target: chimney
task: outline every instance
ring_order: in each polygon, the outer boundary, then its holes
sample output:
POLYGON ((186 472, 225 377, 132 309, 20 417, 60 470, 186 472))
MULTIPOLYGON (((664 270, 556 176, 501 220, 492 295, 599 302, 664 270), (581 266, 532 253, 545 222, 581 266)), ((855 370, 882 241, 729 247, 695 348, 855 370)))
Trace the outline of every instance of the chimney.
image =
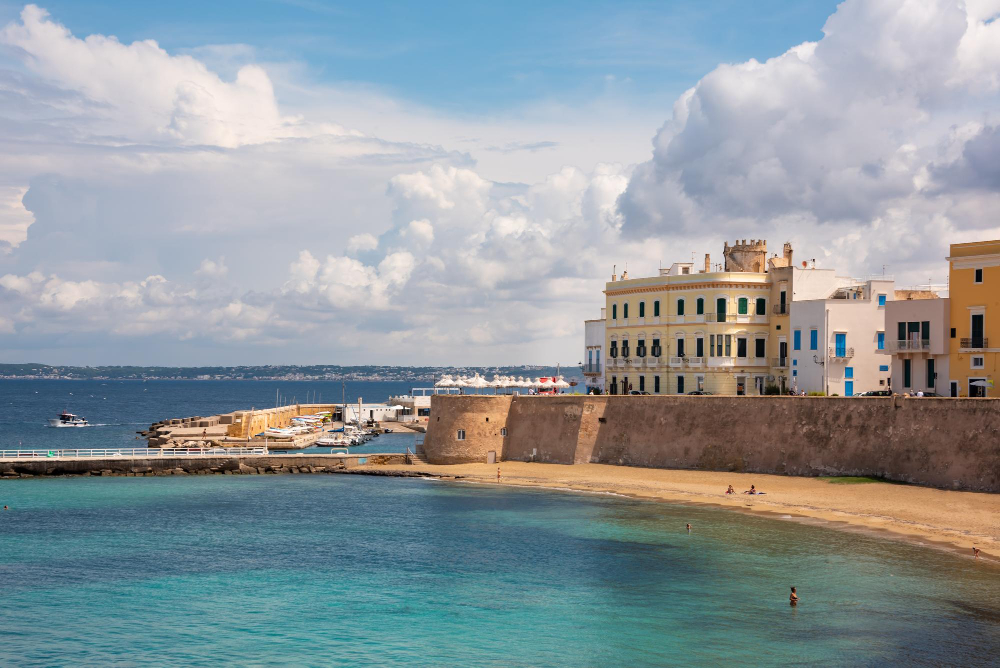
POLYGON ((792 259, 793 255, 792 246, 790 242, 785 242, 783 249, 783 256, 787 262, 787 266, 792 266, 792 259))
POLYGON ((613 265, 613 272, 611 278, 611 282, 616 282, 617 278, 616 269, 616 265, 613 265))
POLYGON ((704 272, 706 273, 711 273, 710 254, 706 253, 705 255, 704 266, 704 272))

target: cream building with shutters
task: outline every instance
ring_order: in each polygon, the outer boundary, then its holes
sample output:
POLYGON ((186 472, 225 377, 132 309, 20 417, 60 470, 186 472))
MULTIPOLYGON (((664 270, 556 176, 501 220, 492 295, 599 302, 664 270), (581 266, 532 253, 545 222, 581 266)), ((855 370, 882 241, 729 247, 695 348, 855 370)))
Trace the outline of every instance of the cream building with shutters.
POLYGON ((707 254, 704 266, 696 269, 693 263, 676 263, 653 277, 630 279, 626 272, 606 284, 606 346, 605 387, 609 393, 647 392, 653 394, 683 394, 698 390, 720 394, 762 394, 771 374, 769 313, 772 287, 767 272, 766 242, 752 240, 724 247, 724 264, 713 266, 707 254))

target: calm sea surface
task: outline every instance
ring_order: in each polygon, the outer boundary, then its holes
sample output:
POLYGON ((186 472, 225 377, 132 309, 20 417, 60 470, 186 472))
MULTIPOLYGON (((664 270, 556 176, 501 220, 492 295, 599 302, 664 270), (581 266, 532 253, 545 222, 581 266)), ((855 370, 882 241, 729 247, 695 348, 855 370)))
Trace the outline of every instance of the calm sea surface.
MULTIPOLYGON (((0 549, 0 666, 432 665, 505 666, 808 665, 996 665, 1000 644, 1000 572, 991 565, 908 544, 768 518, 612 497, 417 480, 318 475, 149 478, 61 478, 0 481, 0 549), (790 585, 798 585, 802 603, 793 609, 786 604, 790 585)), ((95 430, 45 430, 30 425, 65 407, 116 427, 104 428, 109 438, 129 439, 126 420, 145 422, 177 412, 205 414, 244 405, 248 397, 200 399, 188 384, 176 392, 194 394, 190 404, 164 390, 137 383, 102 394, 134 407, 98 411, 104 400, 52 407, 32 395, 43 383, 25 383, 5 398, 19 408, 3 411, 3 431, 51 448, 51 438, 93 438, 95 430), (25 400, 39 408, 38 416, 18 403, 26 386, 25 400), (159 404, 141 395, 162 391, 159 404)))

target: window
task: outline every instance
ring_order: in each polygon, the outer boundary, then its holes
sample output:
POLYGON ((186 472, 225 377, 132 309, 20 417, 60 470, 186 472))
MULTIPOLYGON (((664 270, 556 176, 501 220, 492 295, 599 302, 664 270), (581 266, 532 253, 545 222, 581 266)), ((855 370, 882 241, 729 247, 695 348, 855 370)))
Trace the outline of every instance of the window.
POLYGON ((677 338, 677 357, 684 357, 685 353, 684 342, 684 338, 677 338))
POLYGON ((685 390, 684 385, 684 376, 680 374, 677 378, 677 394, 684 394, 685 390))
POLYGON ((797 370, 793 370, 792 372, 792 376, 795 377, 797 377, 797 370))
POLYGON ((884 307, 886 304, 886 296, 885 294, 882 294, 878 295, 878 303, 879 307, 884 307))
POLYGON ((684 299, 677 299, 677 315, 682 316, 685 314, 685 306, 684 299))
POLYGON ((737 358, 746 358, 748 350, 747 339, 743 337, 739 337, 737 340, 737 358))
POLYGON ((617 320, 617 304, 613 304, 612 307, 612 320, 617 320))
POLYGON ((457 440, 462 441, 464 441, 466 437, 466 433, 464 429, 461 429, 457 430, 457 440))
POLYGON ((640 375, 639 380, 639 391, 645 391, 645 377, 644 375, 640 375))
POLYGON ((613 340, 610 343, 609 352, 610 358, 618 358, 618 352, 617 341, 613 340))
POLYGON ((744 297, 738 298, 738 315, 748 315, 748 299, 744 297))
POLYGON ((700 358, 704 356, 704 338, 699 336, 696 340, 696 351, 695 355, 700 358))
POLYGON ((810 329, 810 350, 818 350, 818 330, 814 329, 810 329))
POLYGON ((797 359, 793 359, 792 362, 792 366, 797 366, 797 359))
POLYGON ((732 339, 732 335, 726 334, 725 337, 725 357, 732 357, 732 345, 731 347, 732 339))
POLYGON ((623 305, 623 318, 626 319, 629 317, 628 312, 628 304, 626 301, 623 305))
MULTIPOLYGON (((717 315, 721 316, 725 316, 727 313, 727 301, 725 297, 721 297, 716 299, 716 311, 717 315)), ((717 320, 721 322, 725 321, 725 317, 722 317, 717 320)))
POLYGON ((903 359, 903 384, 905 388, 911 387, 911 359, 903 359))
POLYGON ((853 367, 845 367, 844 373, 844 377, 847 379, 853 379, 854 377, 854 371, 853 367))
POLYGON ((700 315, 704 315, 704 303, 705 305, 704 298, 699 297, 696 301, 696 314, 700 315))
POLYGON ((653 304, 654 313, 653 314, 654 317, 659 317, 660 315, 660 302, 659 300, 655 300, 653 304))
POLYGON ((760 358, 764 358, 766 355, 766 339, 762 338, 756 338, 755 341, 755 357, 760 358))
POLYGON ((797 329, 793 331, 793 350, 801 350, 801 330, 797 329))
POLYGON ((877 332, 877 350, 885 350, 885 332, 877 332))
POLYGON ((882 372, 888 372, 889 370, 889 365, 880 365, 879 367, 879 371, 882 372))
POLYGON ((971 368, 976 369, 980 369, 984 368, 984 356, 971 356, 971 368))
POLYGON ((977 285, 983 283, 983 268, 976 268, 975 273, 974 281, 977 285))
POLYGON ((847 353, 846 333, 835 333, 835 356, 841 358, 846 357, 847 353))
POLYGON ((501 428, 501 435, 502 437, 506 437, 507 435, 507 431, 506 427, 502 427, 504 428, 501 428))
POLYGON ((646 356, 646 348, 644 339, 638 339, 636 347, 636 355, 641 358, 646 356))
POLYGON ((756 298, 756 315, 761 316, 766 315, 766 298, 756 298))
POLYGON ((656 375, 658 376, 654 376, 654 393, 659 394, 660 392, 660 376, 656 375))
POLYGON ((630 358, 629 343, 627 339, 626 339, 621 342, 621 356, 624 358, 630 358))
POLYGON ((654 338, 652 341, 652 356, 657 358, 661 356, 662 352, 660 344, 660 339, 654 338))
POLYGON ((618 384, 617 381, 617 377, 613 375, 611 378, 610 394, 614 395, 617 394, 617 388, 618 384))
POLYGON ((715 335, 710 333, 709 340, 709 356, 712 357, 716 355, 715 350, 715 335))
POLYGON ((644 300, 639 302, 639 306, 638 317, 641 317, 639 318, 645 317, 645 304, 644 300))
POLYGON ((922 341, 929 341, 930 337, 930 321, 921 321, 921 337, 922 341))
POLYGON ((723 335, 716 335, 717 348, 716 346, 716 355, 720 357, 723 356, 723 335))
POLYGON ((957 335, 957 328, 951 328, 950 331, 950 338, 954 339, 957 335))

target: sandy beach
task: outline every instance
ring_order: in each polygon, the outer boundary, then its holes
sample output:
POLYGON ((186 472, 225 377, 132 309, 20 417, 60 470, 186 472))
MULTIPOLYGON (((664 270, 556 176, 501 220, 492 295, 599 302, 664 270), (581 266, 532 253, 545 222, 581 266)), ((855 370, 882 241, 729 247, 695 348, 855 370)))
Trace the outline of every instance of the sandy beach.
MULTIPOLYGON (((561 465, 502 461, 499 465, 475 464, 441 466, 421 465, 416 470, 444 478, 455 478, 468 482, 497 484, 497 467, 504 485, 552 487, 579 491, 616 493, 641 499, 713 505, 738 511, 782 515, 820 520, 832 527, 885 533, 889 536, 956 551, 971 558, 973 545, 982 549, 981 559, 996 561, 1000 556, 1000 495, 942 490, 879 482, 844 484, 825 479, 737 473, 635 468, 599 464, 561 465), (741 494, 752 485, 766 494, 755 496, 741 494), (730 484, 738 492, 734 495, 724 494, 730 484)), ((413 472, 415 467, 407 466, 398 470, 413 472)))

